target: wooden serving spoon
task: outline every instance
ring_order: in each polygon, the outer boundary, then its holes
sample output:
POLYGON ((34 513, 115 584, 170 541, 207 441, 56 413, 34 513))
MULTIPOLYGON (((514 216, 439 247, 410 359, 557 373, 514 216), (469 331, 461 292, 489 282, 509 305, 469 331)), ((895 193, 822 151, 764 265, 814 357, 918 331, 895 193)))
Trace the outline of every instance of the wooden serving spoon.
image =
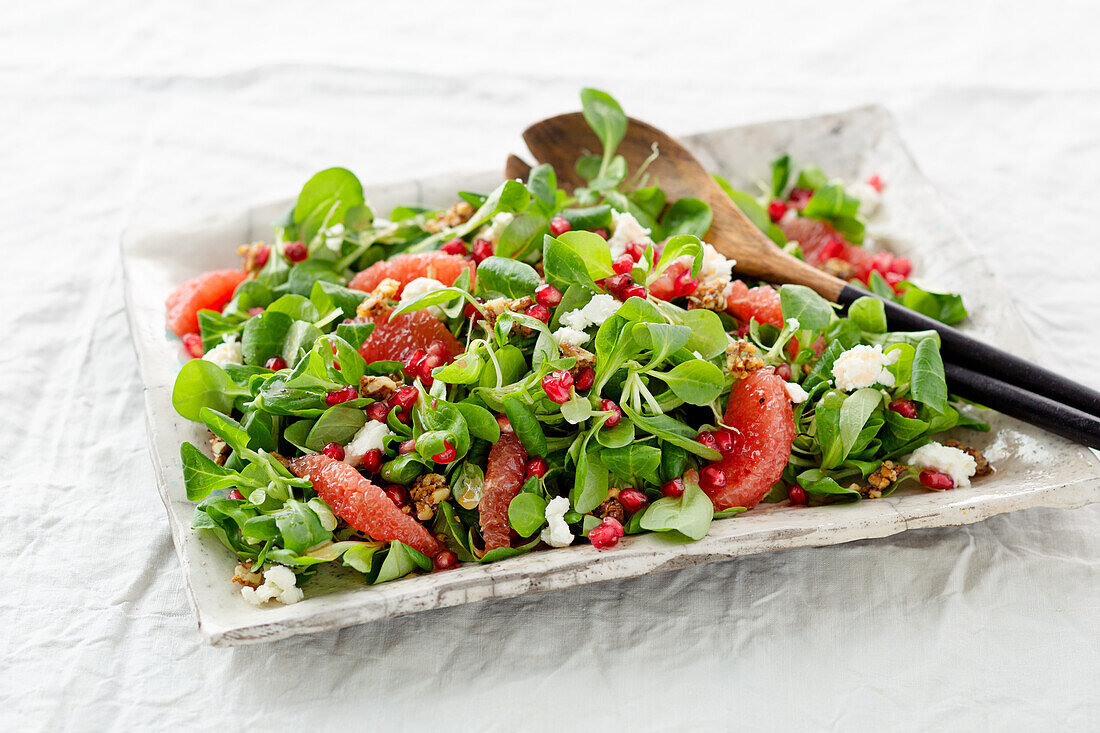
MULTIPOLYGON (((713 220, 705 238, 725 257, 736 260, 736 269, 740 274, 774 283, 791 283, 807 286, 829 300, 846 307, 859 298, 873 294, 830 275, 782 251, 750 222, 691 152, 671 136, 643 122, 629 118, 627 131, 616 152, 625 157, 629 170, 636 171, 657 147, 659 155, 646 169, 672 200, 687 196, 704 200, 713 211, 713 220)), ((941 352, 946 360, 974 372, 1046 397, 1094 417, 1100 415, 1100 393, 1007 352, 985 344, 949 326, 890 301, 883 300, 890 329, 900 331, 936 330, 941 337, 941 352)), ((522 135, 536 161, 553 165, 560 186, 570 191, 586 183, 575 173, 574 164, 583 152, 598 152, 602 145, 579 112, 556 116, 533 124, 522 135)), ((507 167, 508 177, 523 177, 529 168, 518 158, 511 156, 507 167)), ((997 407, 987 396, 987 406, 997 407)))

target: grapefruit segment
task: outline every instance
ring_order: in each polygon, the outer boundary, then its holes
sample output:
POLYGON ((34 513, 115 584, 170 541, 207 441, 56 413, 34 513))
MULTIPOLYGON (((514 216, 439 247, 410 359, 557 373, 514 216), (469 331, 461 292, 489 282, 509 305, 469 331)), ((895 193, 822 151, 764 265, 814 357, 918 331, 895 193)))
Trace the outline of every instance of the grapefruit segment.
POLYGON ((737 319, 746 323, 754 318, 760 323, 768 323, 781 328, 783 324, 783 316, 779 292, 767 285, 763 285, 749 289, 742 280, 736 280, 731 283, 730 291, 727 297, 727 310, 737 319))
MULTIPOLYGON (((443 252, 430 252, 398 255, 389 259, 377 262, 356 275, 349 284, 350 288, 369 292, 375 289, 382 280, 389 278, 399 281, 402 289, 406 284, 419 277, 431 278, 451 286, 463 270, 470 270, 472 285, 475 268, 475 264, 463 257, 443 252)), ((401 290, 396 295, 400 296, 401 290)))
POLYGON ((220 312, 231 298, 236 288, 247 276, 247 272, 240 270, 219 270, 204 273, 183 283, 166 300, 166 326, 179 337, 199 331, 198 311, 204 309, 214 310, 220 312))
POLYGON ((444 361, 448 362, 464 351, 463 346, 437 318, 425 309, 399 315, 390 320, 389 309, 370 317, 376 326, 358 351, 367 363, 382 360, 403 361, 416 350, 426 350, 437 340, 445 345, 444 361))
POLYGON ((296 476, 310 478, 317 493, 331 508, 335 514, 356 529, 370 536, 373 540, 388 541, 398 540, 431 557, 440 552, 443 548, 427 529, 410 516, 402 512, 380 488, 364 477, 352 466, 323 454, 310 454, 289 460, 290 469, 296 476))
POLYGON ((515 434, 502 432, 499 441, 493 445, 488 458, 483 491, 479 506, 479 520, 486 551, 510 545, 510 526, 508 520, 508 509, 512 500, 522 489, 527 454, 525 449, 515 434))
POLYGON ((724 423, 736 431, 732 448, 721 461, 711 465, 721 466, 726 478, 723 487, 713 488, 703 487, 718 511, 739 505, 749 510, 760 502, 774 484, 780 479, 791 454, 791 448, 796 432, 790 399, 785 387, 785 381, 768 368, 754 371, 737 383, 732 392, 724 416, 724 423))

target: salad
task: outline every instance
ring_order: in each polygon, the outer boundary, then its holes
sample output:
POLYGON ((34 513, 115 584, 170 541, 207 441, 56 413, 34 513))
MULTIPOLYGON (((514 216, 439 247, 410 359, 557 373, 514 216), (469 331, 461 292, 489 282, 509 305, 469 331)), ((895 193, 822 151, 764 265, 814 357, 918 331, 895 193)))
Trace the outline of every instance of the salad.
MULTIPOLYGON (((627 123, 621 107, 608 94, 587 88, 581 94, 585 117, 604 146, 575 165, 588 185, 569 192, 558 187, 554 169, 544 164, 486 194, 463 192, 449 209, 400 206, 383 218, 371 209, 354 174, 340 167, 321 171, 308 181, 268 242, 240 246, 243 266, 198 275, 167 298, 167 323, 187 352, 173 389, 177 413, 209 430, 209 445, 180 445, 186 496, 196 503, 192 527, 215 537, 240 560, 233 578, 249 603, 298 602, 304 581, 326 562, 351 567, 369 584, 583 542, 607 551, 627 535, 654 531, 687 541, 701 539, 715 520, 725 521, 764 503, 801 507, 878 498, 905 484, 936 491, 959 487, 991 470, 980 451, 932 436, 957 426, 987 431, 948 395, 936 332, 888 333, 881 300, 862 297, 844 313, 806 287, 737 280, 735 265, 704 240, 712 219, 708 205, 695 197, 671 201, 644 168, 631 171, 615 150, 627 123)), ((870 245, 864 215, 878 202, 881 180, 848 187, 784 156, 756 195, 722 184, 734 201, 780 248, 946 322, 966 317, 959 296, 925 291, 909 280, 910 262, 870 245)))

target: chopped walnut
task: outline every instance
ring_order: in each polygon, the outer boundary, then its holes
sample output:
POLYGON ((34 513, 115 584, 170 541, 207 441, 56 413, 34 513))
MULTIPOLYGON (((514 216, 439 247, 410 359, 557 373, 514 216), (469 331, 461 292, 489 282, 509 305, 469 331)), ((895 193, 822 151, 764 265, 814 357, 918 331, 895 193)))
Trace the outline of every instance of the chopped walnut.
POLYGON ((387 307, 388 301, 395 300, 402 286, 400 281, 390 278, 385 278, 375 287, 357 307, 356 312, 357 316, 366 318, 379 314, 387 307))
MULTIPOLYGON (((478 320, 483 323, 487 330, 491 330, 500 316, 506 311, 521 313, 535 303, 534 299, 528 295, 518 299, 511 299, 503 297, 493 299, 479 305, 482 313, 478 320)), ((521 335, 530 336, 533 332, 530 328, 517 324, 517 330, 521 335)))
POLYGON ((981 451, 975 448, 966 445, 954 439, 949 439, 944 441, 943 445, 961 450, 973 457, 976 464, 976 470, 974 477, 982 477, 990 474, 995 470, 981 451))
POLYGON ((687 309, 705 309, 723 313, 727 308, 727 301, 726 292, 727 283, 713 282, 708 283, 704 282, 692 293, 687 296, 687 309))
POLYGON ((757 348, 749 342, 742 339, 729 344, 726 350, 726 368, 736 379, 743 379, 750 373, 765 366, 763 360, 757 356, 757 348))
POLYGON ((873 488, 881 492, 893 483, 903 477, 909 467, 902 464, 896 464, 889 460, 885 460, 878 469, 877 469, 866 478, 873 488))
POLYGON ((235 568, 234 574, 232 578, 232 582, 245 586, 256 588, 260 586, 263 582, 263 577, 262 573, 254 572, 251 570, 252 566, 252 561, 244 561, 243 563, 239 563, 235 568))
POLYGON ((385 376, 377 376, 365 375, 360 378, 359 387, 359 397, 368 398, 378 400, 385 400, 392 396, 398 389, 398 384, 392 378, 385 376))
POLYGON ((261 264, 256 261, 262 249, 267 246, 264 242, 255 242, 257 243, 240 245, 237 249, 237 253, 242 256, 243 260, 242 269, 248 272, 253 272, 261 269, 261 264))
POLYGON ((437 233, 450 228, 456 227, 468 221, 475 211, 472 205, 465 201, 459 201, 454 204, 447 210, 438 214, 434 220, 425 223, 424 229, 432 233, 437 233))
POLYGON ((210 432, 210 443, 215 463, 220 466, 225 464, 231 452, 230 447, 222 440, 210 432))
POLYGON ((576 359, 576 363, 570 371, 575 379, 579 371, 587 367, 594 367, 596 362, 595 355, 585 349, 567 342, 560 343, 560 349, 563 357, 576 359))
POLYGON ((416 508, 416 517, 422 522, 433 518, 435 513, 435 506, 450 496, 450 489, 444 477, 440 474, 431 473, 419 476, 410 490, 409 494, 416 508))
POLYGON ((625 522, 626 516, 625 509, 617 497, 610 497, 602 503, 592 512, 594 516, 603 519, 610 516, 620 522, 621 524, 625 522))
POLYGON ((820 269, 842 280, 847 280, 857 275, 856 269, 851 263, 839 258, 830 258, 820 265, 820 269))

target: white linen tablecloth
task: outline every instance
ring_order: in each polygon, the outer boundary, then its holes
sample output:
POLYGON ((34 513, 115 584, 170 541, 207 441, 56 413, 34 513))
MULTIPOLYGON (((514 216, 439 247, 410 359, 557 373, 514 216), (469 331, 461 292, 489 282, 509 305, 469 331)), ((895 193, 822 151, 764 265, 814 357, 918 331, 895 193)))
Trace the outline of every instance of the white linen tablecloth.
POLYGON ((180 3, 63 1, 6 5, 0 20, 0 221, 4 221, 0 419, 7 446, 0 456, 0 729, 682 730, 686 729, 1097 730, 1100 726, 1100 508, 1024 511, 967 527, 916 531, 885 539, 757 556, 651 577, 433 612, 266 645, 220 650, 203 645, 190 614, 147 452, 139 381, 123 309, 118 243, 124 228, 167 224, 292 194, 313 171, 340 163, 371 183, 495 165, 520 148, 519 131, 534 119, 578 107, 577 89, 590 84, 612 91, 630 113, 678 133, 882 101, 892 109, 919 162, 1011 293, 1048 366, 1100 388, 1100 252, 1096 240, 1100 178, 1100 6, 1090 2, 667 3, 180 3))

